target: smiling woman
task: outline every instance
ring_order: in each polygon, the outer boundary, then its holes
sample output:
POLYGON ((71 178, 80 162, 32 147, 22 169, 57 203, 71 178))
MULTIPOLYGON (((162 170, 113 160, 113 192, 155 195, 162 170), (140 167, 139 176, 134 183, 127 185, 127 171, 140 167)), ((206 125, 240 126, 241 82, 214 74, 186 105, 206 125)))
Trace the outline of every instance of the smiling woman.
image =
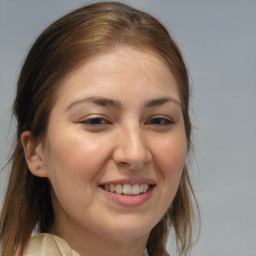
POLYGON ((181 253, 187 253, 192 247, 192 225, 193 215, 192 198, 195 200, 186 165, 186 160, 190 146, 191 126, 189 116, 189 89, 186 69, 178 49, 166 30, 159 22, 149 15, 122 4, 105 2, 89 5, 75 11, 59 19, 43 32, 31 49, 25 62, 20 75, 14 109, 18 121, 17 144, 11 159, 13 166, 1 217, 2 255, 91 255, 119 255, 142 256, 145 251, 152 256, 168 255, 165 247, 169 227, 174 229, 177 245, 181 253), (30 238, 34 226, 38 226, 38 234, 30 238))

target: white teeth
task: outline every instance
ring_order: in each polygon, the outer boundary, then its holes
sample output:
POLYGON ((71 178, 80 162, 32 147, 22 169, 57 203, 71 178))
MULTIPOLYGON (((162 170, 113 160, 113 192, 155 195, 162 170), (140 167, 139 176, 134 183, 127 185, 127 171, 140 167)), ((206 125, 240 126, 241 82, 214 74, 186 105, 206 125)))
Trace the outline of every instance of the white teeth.
POLYGON ((134 195, 138 195, 140 192, 140 188, 138 184, 134 185, 132 187, 132 194, 134 195))
POLYGON ((115 186, 111 184, 110 187, 110 192, 115 192, 115 186))
POLYGON ((123 187, 123 194, 126 194, 127 195, 132 193, 132 189, 131 185, 127 184, 124 184, 123 187))
POLYGON ((136 184, 132 185, 128 184, 119 184, 115 185, 113 184, 109 184, 111 185, 106 185, 102 187, 107 191, 114 193, 128 195, 139 195, 139 194, 147 192, 150 187, 150 185, 148 184, 136 184))
POLYGON ((140 193, 143 193, 144 191, 144 185, 142 184, 140 184, 140 193))
POLYGON ((144 184, 143 187, 144 185, 144 191, 142 192, 146 192, 148 190, 149 186, 148 184, 144 184))
POLYGON ((123 192, 123 190, 122 185, 118 184, 117 183, 115 190, 117 194, 122 194, 123 192))

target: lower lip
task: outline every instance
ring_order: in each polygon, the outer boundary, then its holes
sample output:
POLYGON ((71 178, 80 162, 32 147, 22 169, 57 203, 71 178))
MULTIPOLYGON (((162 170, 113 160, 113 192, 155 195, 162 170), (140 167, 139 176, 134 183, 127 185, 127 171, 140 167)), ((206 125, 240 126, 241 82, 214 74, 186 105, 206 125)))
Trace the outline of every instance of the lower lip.
POLYGON ((134 207, 139 206, 146 202, 150 197, 153 191, 155 186, 152 186, 147 192, 137 195, 126 195, 114 193, 107 191, 102 189, 108 197, 109 198, 122 206, 130 207, 134 207))

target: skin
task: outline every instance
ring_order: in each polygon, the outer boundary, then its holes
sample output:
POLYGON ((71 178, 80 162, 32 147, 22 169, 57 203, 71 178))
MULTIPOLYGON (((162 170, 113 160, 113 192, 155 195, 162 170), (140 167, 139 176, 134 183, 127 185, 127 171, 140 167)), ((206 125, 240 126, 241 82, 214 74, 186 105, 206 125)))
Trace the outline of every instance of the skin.
POLYGON ((183 118, 180 105, 181 101, 176 81, 166 62, 155 53, 125 46, 121 46, 108 53, 93 57, 72 72, 62 81, 55 104, 51 112, 45 142, 35 143, 29 131, 24 132, 21 137, 29 168, 34 175, 48 178, 53 186, 52 196, 56 219, 51 233, 58 235, 65 239, 73 249, 82 255, 117 255, 142 256, 151 230, 161 219, 172 202, 178 187, 187 152, 187 145, 183 118), (155 186, 149 198, 141 204, 136 206, 123 206, 109 198, 106 193, 99 185, 106 182, 122 179, 134 180, 138 178, 149 178, 154 182, 155 186))

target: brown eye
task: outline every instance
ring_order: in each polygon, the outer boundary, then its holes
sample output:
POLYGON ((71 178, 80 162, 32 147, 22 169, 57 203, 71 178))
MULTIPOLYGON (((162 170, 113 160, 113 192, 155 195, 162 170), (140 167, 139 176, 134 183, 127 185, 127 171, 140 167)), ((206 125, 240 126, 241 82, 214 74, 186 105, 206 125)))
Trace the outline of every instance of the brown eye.
POLYGON ((150 119, 145 123, 151 125, 166 126, 174 124, 174 122, 169 119, 162 117, 155 117, 150 119))
POLYGON ((93 118, 89 118, 85 120, 80 121, 80 123, 83 123, 81 124, 89 126, 94 127, 99 127, 110 124, 110 122, 103 118, 99 117, 91 117, 93 118))

